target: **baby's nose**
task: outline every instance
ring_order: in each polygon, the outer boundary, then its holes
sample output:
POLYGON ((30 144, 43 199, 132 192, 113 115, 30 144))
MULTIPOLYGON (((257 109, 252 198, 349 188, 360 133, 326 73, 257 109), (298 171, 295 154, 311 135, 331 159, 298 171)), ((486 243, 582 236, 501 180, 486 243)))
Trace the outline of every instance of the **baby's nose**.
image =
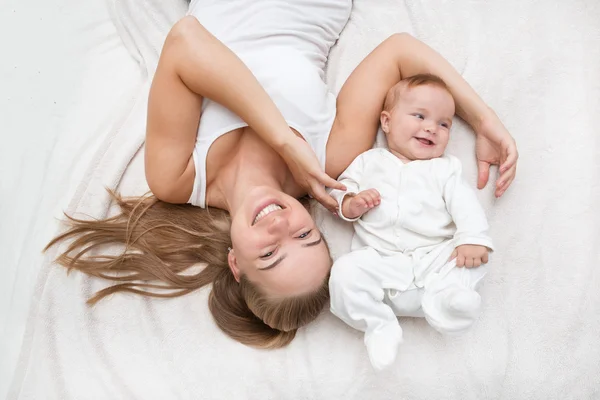
POLYGON ((437 131, 437 126, 434 124, 427 124, 425 127, 425 131, 427 131, 429 133, 435 134, 437 131))

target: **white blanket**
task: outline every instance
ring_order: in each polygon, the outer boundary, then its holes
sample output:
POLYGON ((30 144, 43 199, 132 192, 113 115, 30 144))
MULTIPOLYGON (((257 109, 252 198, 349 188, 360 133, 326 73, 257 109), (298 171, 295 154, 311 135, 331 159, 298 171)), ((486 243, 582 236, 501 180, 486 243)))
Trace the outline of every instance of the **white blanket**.
MULTIPOLYGON (((402 319, 406 339, 394 367, 378 375, 369 367, 361 336, 325 311, 317 321, 301 331, 289 347, 275 351, 258 351, 234 342, 217 329, 206 307, 208 290, 171 300, 152 300, 125 294, 115 295, 88 309, 84 300, 105 283, 49 265, 52 251, 44 263, 9 398, 94 399, 100 398, 305 399, 399 398, 422 399, 584 399, 600 397, 600 348, 597 344, 600 309, 599 272, 600 214, 593 204, 600 205, 600 148, 597 113, 600 108, 600 5, 595 0, 566 2, 509 0, 504 2, 355 0, 352 17, 331 57, 327 75, 332 88, 337 91, 348 74, 371 49, 392 32, 409 31, 445 55, 501 117, 518 142, 521 155, 518 178, 503 198, 495 201, 490 187, 478 194, 488 214, 497 249, 483 291, 484 313, 472 331, 458 338, 445 338, 434 332, 423 320, 402 319)), ((186 3, 155 0, 108 0, 123 41, 143 70, 145 79, 116 107, 104 129, 102 140, 66 210, 101 217, 110 211, 104 186, 117 187, 126 194, 145 192, 140 148, 143 139, 148 81, 154 70, 161 43, 171 23, 184 13, 186 3)), ((468 180, 475 181, 473 138, 463 124, 455 125, 449 151, 462 159, 468 180)), ((322 213, 318 216, 336 257, 349 245, 349 228, 322 213)))

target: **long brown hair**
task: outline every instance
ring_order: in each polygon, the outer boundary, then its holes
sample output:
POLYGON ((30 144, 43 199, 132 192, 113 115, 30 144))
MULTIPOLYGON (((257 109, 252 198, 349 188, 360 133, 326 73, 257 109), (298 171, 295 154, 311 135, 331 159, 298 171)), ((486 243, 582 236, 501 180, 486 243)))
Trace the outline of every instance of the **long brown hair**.
POLYGON ((153 297, 174 297, 184 295, 211 283, 213 287, 209 297, 209 308, 217 324, 227 335, 244 344, 261 348, 277 348, 289 344, 294 337, 298 328, 314 320, 320 313, 329 297, 328 276, 316 291, 299 296, 277 299, 271 299, 263 295, 259 289, 243 275, 237 283, 228 265, 227 254, 231 242, 229 232, 231 219, 226 211, 214 208, 202 209, 194 206, 165 203, 149 195, 139 198, 125 199, 111 192, 120 209, 120 214, 101 220, 86 220, 67 216, 69 228, 50 242, 45 249, 66 241, 66 248, 55 261, 71 270, 76 269, 89 275, 117 282, 100 291, 87 301, 92 304, 115 292, 130 292, 153 297), (107 245, 118 245, 122 248, 118 256, 102 253, 107 245), (189 268, 198 264, 206 265, 200 271, 190 273, 189 268))

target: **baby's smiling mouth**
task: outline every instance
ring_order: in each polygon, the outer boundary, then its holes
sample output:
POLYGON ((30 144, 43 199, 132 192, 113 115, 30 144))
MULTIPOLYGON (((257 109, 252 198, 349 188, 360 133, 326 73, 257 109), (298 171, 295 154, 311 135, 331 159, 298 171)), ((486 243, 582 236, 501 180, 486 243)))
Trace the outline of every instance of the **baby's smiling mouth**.
POLYGON ((435 144, 434 142, 428 139, 423 138, 415 137, 419 142, 425 145, 430 146, 435 144))

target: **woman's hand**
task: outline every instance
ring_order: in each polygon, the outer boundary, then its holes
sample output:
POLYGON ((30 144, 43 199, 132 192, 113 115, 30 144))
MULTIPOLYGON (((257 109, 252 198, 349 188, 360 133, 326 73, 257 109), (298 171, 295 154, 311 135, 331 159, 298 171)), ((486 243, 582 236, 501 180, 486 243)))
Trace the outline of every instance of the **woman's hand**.
POLYGON ((309 194, 331 212, 337 212, 337 202, 329 195, 325 189, 327 187, 342 190, 346 190, 345 186, 329 176, 322 169, 314 152, 308 143, 294 134, 292 138, 284 144, 278 152, 284 160, 295 178, 297 184, 307 191, 309 194))
POLYGON ((496 183, 495 197, 501 197, 515 178, 518 157, 518 153, 515 141, 508 131, 504 126, 495 113, 491 112, 489 117, 483 120, 482 124, 476 129, 477 136, 476 145, 476 154, 478 162, 478 180, 477 187, 480 189, 484 188, 488 182, 490 165, 499 165, 499 177, 496 183))

